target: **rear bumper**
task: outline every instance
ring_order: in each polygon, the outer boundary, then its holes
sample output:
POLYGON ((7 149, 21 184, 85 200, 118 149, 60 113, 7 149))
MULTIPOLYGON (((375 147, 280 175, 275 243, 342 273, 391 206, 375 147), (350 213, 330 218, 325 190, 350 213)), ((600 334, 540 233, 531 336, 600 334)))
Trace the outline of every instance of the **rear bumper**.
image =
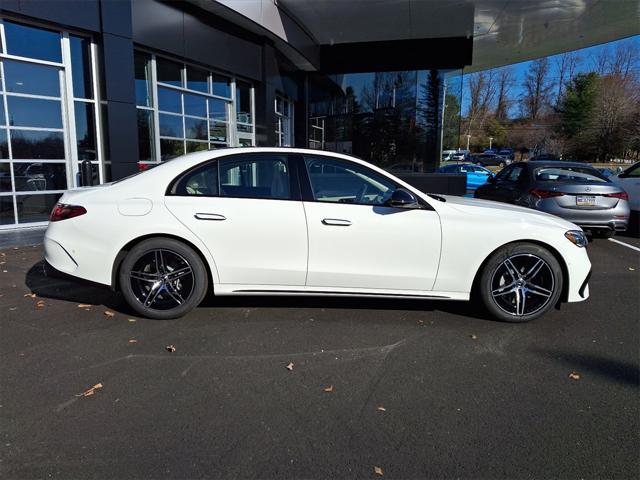
POLYGON ((613 208, 596 210, 582 210, 570 208, 564 208, 558 205, 551 198, 540 202, 537 206, 537 209, 560 217, 585 229, 596 229, 620 231, 626 231, 629 220, 630 211, 626 202, 619 202, 617 206, 613 208))

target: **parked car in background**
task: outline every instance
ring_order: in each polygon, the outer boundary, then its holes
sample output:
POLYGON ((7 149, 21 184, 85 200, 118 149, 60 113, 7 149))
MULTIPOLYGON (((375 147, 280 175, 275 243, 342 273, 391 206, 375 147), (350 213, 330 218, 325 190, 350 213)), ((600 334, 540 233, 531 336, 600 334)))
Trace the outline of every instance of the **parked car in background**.
POLYGON ((495 155, 499 153, 498 152, 497 149, 493 148, 488 148, 483 151, 483 153, 487 154, 491 154, 495 155))
POLYGON ((504 148, 500 150, 499 150, 497 154, 502 157, 506 158, 510 160, 514 160, 514 150, 511 148, 504 148))
POLYGON ((470 154, 469 150, 457 150, 452 156, 452 160, 455 161, 466 161, 468 158, 470 154))
POLYGON ((443 150, 442 153, 441 161, 445 162, 446 161, 450 161, 454 159, 454 154, 457 152, 454 150, 443 150))
POLYGON ((560 161, 560 159, 558 155, 551 154, 547 153, 541 153, 543 154, 538 154, 530 158, 529 157, 529 161, 560 161))
POLYGON ((562 302, 580 302, 589 297, 588 279, 591 267, 585 247, 587 242, 584 233, 568 221, 527 209, 461 197, 429 195, 365 161, 337 153, 291 148, 233 148, 191 153, 112 184, 66 191, 52 211, 44 242, 46 262, 59 271, 121 290, 125 300, 139 314, 156 319, 180 318, 198 305, 208 292, 217 295, 321 295, 436 299, 468 301, 472 293, 494 317, 504 321, 523 322, 535 319, 562 302))
POLYGON ((467 190, 474 190, 480 186, 487 182, 488 178, 495 176, 491 171, 483 167, 468 163, 458 164, 442 166, 438 171, 439 173, 456 174, 466 174, 467 182, 466 186, 467 190))
POLYGON ((622 172, 609 177, 610 180, 625 190, 629 197, 629 206, 631 211, 630 216, 630 224, 637 233, 640 229, 640 162, 637 162, 622 172))
POLYGON ((476 190, 474 197, 529 207, 559 216, 599 235, 606 237, 613 236, 615 232, 626 230, 629 218, 628 195, 622 188, 612 182, 590 165, 573 162, 549 161, 515 162, 505 168, 487 183, 476 190))
POLYGON ((490 153, 485 153, 481 154, 477 154, 471 155, 470 160, 474 164, 482 166, 495 166, 504 167, 511 162, 507 159, 498 155, 490 153))

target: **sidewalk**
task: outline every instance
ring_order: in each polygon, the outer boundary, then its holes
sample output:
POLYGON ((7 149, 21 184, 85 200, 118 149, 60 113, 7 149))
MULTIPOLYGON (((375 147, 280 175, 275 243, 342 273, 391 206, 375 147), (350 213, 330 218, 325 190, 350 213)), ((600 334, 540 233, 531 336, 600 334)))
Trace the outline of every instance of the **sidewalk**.
POLYGON ((0 231, 0 250, 16 247, 38 244, 42 244, 46 227, 37 227, 39 228, 20 229, 0 231))

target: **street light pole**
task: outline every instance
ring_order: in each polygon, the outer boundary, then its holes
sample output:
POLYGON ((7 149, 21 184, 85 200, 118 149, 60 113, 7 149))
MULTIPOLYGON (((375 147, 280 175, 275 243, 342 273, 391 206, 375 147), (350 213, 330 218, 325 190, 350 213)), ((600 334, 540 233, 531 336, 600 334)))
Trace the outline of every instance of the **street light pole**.
POLYGON ((489 137, 490 142, 489 147, 490 151, 492 147, 492 143, 493 137, 489 137))
POLYGON ((467 139, 467 146, 466 150, 469 151, 470 141, 470 139, 471 135, 469 134, 466 135, 467 139))

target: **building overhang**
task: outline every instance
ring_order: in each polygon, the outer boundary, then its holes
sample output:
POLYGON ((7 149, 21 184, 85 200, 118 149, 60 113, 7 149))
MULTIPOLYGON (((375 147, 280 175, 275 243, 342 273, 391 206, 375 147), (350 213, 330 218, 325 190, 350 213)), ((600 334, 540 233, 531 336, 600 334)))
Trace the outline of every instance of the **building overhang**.
POLYGON ((335 67, 351 69, 343 72, 369 70, 430 68, 440 60, 444 68, 466 66, 470 70, 482 70, 587 47, 640 34, 640 0, 397 0, 391 1, 371 0, 190 0, 198 5, 267 38, 301 70, 335 71, 335 67), (396 59, 383 58, 390 55, 396 59))

